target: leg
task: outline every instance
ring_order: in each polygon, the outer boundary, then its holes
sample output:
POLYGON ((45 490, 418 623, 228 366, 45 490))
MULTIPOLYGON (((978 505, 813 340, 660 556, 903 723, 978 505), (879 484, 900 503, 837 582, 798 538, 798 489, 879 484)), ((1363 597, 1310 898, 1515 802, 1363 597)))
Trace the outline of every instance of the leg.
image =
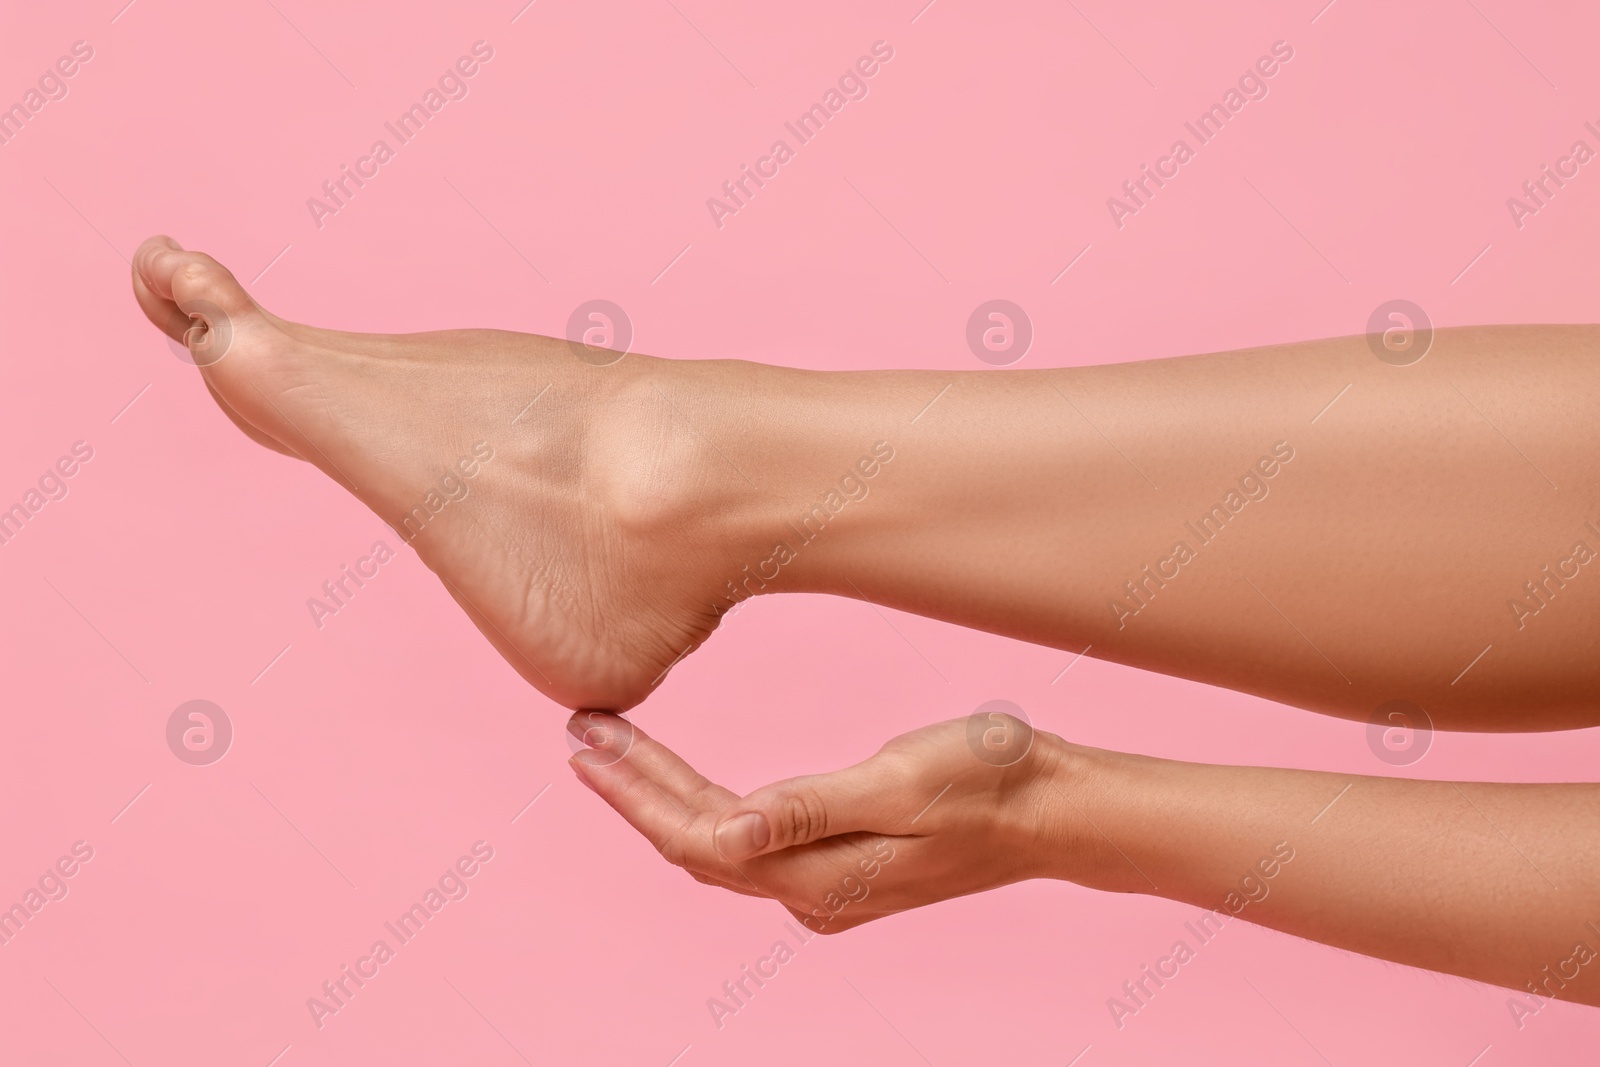
POLYGON ((642 699, 735 601, 758 592, 817 591, 857 597, 1020 638, 1357 718, 1391 698, 1417 701, 1445 728, 1546 730, 1600 722, 1600 577, 1586 578, 1600 538, 1585 525, 1600 472, 1589 426, 1600 399, 1600 331, 1589 327, 1498 327, 1440 331, 1427 358, 1407 368, 1380 363, 1360 337, 1144 363, 1049 371, 813 373, 737 362, 675 362, 632 356, 605 368, 576 360, 562 341, 485 330, 393 337, 332 333, 286 323, 260 309, 215 261, 154 238, 135 257, 135 289, 151 321, 179 337, 196 300, 218 307, 233 331, 226 357, 202 369, 208 385, 236 422, 265 444, 307 459, 344 484, 411 543, 503 655, 537 688, 569 707, 626 708, 642 699), (480 444, 494 455, 466 484, 452 472, 480 444))

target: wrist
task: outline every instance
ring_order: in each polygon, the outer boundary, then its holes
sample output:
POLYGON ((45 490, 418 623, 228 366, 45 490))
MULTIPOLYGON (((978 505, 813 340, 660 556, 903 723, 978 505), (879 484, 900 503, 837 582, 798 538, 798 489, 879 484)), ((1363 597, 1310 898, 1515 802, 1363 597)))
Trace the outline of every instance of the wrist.
POLYGON ((1130 833, 1125 799, 1142 788, 1133 782, 1148 761, 1142 757, 1069 743, 1058 736, 1040 731, 1041 758, 1037 794, 1040 815, 1034 848, 1041 861, 1036 876, 1067 881, 1108 892, 1154 892, 1154 887, 1136 857, 1143 843, 1130 833))

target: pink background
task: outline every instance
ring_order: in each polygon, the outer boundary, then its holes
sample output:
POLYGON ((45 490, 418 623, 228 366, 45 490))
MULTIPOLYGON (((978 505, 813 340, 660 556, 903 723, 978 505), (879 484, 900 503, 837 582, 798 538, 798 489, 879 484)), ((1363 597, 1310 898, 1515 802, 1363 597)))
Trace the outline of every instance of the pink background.
MULTIPOLYGON (((1180 936, 1195 908, 1038 882, 930 908, 809 944, 721 1031, 704 1002, 785 934, 779 907, 702 887, 671 867, 568 774, 562 711, 521 684, 408 552, 318 632, 304 601, 389 531, 325 477, 252 445, 231 427, 131 300, 125 258, 155 231, 216 254, 276 313, 325 326, 385 332, 485 325, 560 334, 574 306, 602 296, 628 309, 643 351, 829 367, 982 368, 963 341, 968 312, 993 296, 1021 303, 1038 331, 1025 368, 1153 357, 1362 331, 1380 301, 1411 298, 1439 323, 1594 321, 1600 163, 1518 230, 1504 202, 1600 118, 1599 14, 1580 4, 1307 2, 1204 5, 894 3, 757 6, 714 2, 369 4, 98 2, 11 6, 0 42, 0 103, 17 99, 78 39, 95 55, 1 153, 0 502, 9 507, 78 439, 96 456, 0 555, 5 716, 0 758, 0 903, 18 899, 78 839, 96 854, 0 954, 0 1059, 9 1064, 676 1064, 1285 1063, 1515 1064, 1590 1060, 1600 1015, 1558 1003, 1517 1029, 1502 990, 1378 962, 1236 923, 1118 1031, 1105 1001, 1180 936), (471 887, 319 1031, 305 1003, 477 839, 496 850, 471 887), (1296 52, 1257 100, 1120 231, 1104 203, 1280 38, 1296 52), (720 231, 704 203, 881 38, 896 50, 869 88, 720 231), (469 87, 319 231, 304 203, 480 38, 496 52, 469 87), (165 746, 168 714, 194 697, 222 705, 237 733, 222 762, 190 767, 165 746)), ((1070 656, 889 612, 827 597, 752 602, 634 717, 733 789, 856 761, 893 734, 1005 696, 1045 727, 1086 743, 1182 758, 1384 773, 1360 726, 1086 659, 1052 684, 1070 656)), ((1600 737, 1591 732, 1525 737, 1442 735, 1409 774, 1511 780, 1592 778, 1600 737)))

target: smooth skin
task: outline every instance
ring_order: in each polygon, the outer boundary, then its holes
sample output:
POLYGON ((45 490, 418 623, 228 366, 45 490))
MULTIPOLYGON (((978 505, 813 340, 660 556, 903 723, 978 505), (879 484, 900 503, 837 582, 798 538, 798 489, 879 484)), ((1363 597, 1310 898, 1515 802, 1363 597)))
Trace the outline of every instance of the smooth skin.
POLYGON ((1001 767, 975 756, 963 729, 946 723, 906 735, 860 766, 736 798, 636 731, 624 754, 599 739, 628 729, 608 714, 637 705, 749 594, 792 591, 834 593, 1360 720, 1395 699, 1414 702, 1442 729, 1553 730, 1600 723, 1599 451, 1591 446, 1600 396, 1600 329, 1582 325, 1441 330, 1420 362, 1394 367, 1361 336, 1185 358, 1059 370, 812 373, 736 361, 602 360, 553 338, 480 330, 397 336, 339 333, 294 324, 264 311, 216 260, 153 237, 133 257, 133 292, 151 322, 187 346, 218 406, 253 441, 317 465, 397 529, 514 669, 552 700, 591 715, 575 770, 677 863, 726 888, 774 897, 811 920, 831 889, 875 864, 870 895, 828 917, 830 933, 864 919, 1037 876, 1215 906, 1281 841, 1296 851, 1245 918, 1355 951, 1595 1004, 1598 967, 1572 963, 1578 942, 1600 946, 1596 786, 1434 783, 1177 763, 1084 749, 1039 731, 1019 761, 1001 767))
POLYGON ((1440 330, 1418 363, 1390 366, 1359 336, 1200 356, 1058 370, 807 372, 738 361, 670 361, 632 354, 602 367, 586 361, 564 340, 485 330, 390 336, 321 331, 271 316, 212 258, 153 237, 133 257, 134 294, 152 323, 190 346, 216 402, 255 441, 318 465, 396 528, 480 441, 496 455, 471 482, 471 498, 446 507, 409 541, 513 668, 567 708, 623 710, 638 703, 706 639, 735 600, 762 592, 830 592, 1363 721, 1388 701, 1411 701, 1447 730, 1552 730, 1600 724, 1600 550, 1600 457, 1591 432, 1600 401, 1600 329, 1588 326, 1507 326, 1440 330))
POLYGON ((1430 782, 1269 768, 1192 764, 1086 748, 1005 717, 943 722, 901 735, 852 768, 773 783, 742 798, 706 779, 628 720, 599 713, 578 713, 568 728, 589 746, 570 761, 575 773, 672 862, 706 884, 777 900, 809 928, 830 935, 894 913, 1032 878, 1062 879, 1100 890, 1155 894, 1355 952, 1509 987, 1536 997, 1600 1005, 1600 785, 1430 782))

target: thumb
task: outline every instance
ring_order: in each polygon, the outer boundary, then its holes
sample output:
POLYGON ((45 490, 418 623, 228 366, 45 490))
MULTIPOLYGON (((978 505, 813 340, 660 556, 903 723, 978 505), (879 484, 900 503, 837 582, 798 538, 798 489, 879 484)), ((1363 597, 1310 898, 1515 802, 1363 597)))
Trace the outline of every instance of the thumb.
POLYGON ((766 786, 729 806, 713 831, 714 843, 725 859, 737 863, 750 858, 845 833, 886 829, 900 807, 905 791, 890 762, 878 757, 837 772, 796 778, 766 786))

